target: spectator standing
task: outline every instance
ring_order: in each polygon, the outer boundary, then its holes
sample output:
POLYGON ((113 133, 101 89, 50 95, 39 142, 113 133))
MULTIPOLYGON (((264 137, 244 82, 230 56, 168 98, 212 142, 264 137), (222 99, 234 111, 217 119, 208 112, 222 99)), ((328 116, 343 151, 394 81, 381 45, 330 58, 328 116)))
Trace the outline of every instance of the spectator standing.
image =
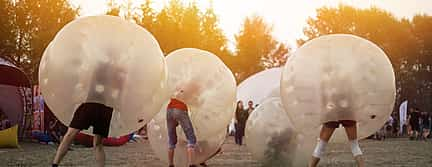
POLYGON ((410 139, 417 139, 419 137, 420 127, 419 123, 420 121, 420 114, 418 109, 412 110, 414 109, 410 109, 409 118, 409 122, 411 129, 412 132, 411 133, 410 139))
POLYGON ((253 101, 249 100, 248 102, 248 106, 247 110, 249 115, 252 113, 255 108, 254 109, 254 105, 253 101))
POLYGON ((422 139, 425 140, 426 140, 430 133, 430 126, 431 122, 429 114, 426 112, 422 112, 421 117, 423 130, 422 133, 422 139))
POLYGON ((237 102, 237 107, 235 115, 236 124, 235 125, 235 140, 236 144, 241 145, 242 145, 243 138, 245 131, 246 122, 249 115, 248 111, 244 109, 242 100, 237 102))

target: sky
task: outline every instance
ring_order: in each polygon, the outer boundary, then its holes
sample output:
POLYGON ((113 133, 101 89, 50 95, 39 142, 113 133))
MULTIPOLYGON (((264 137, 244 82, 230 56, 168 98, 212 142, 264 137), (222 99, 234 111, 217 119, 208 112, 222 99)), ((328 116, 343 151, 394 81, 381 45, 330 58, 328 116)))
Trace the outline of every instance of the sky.
MULTIPOLYGON (((409 18, 417 14, 427 14, 432 15, 432 0, 196 0, 200 9, 204 10, 211 4, 210 1, 212 1, 215 12, 219 17, 219 24, 228 38, 230 47, 234 46, 234 36, 240 29, 245 18, 252 15, 258 15, 263 16, 267 23, 273 25, 273 34, 278 40, 295 47, 295 41, 303 36, 303 27, 305 27, 307 18, 316 16, 316 9, 325 6, 337 6, 342 3, 360 8, 366 8, 374 6, 387 10, 396 16, 400 18, 404 17, 409 18)), ((103 14, 107 9, 107 0, 69 0, 73 6, 80 7, 82 16, 103 14)), ((153 8, 159 10, 170 1, 168 0, 153 0, 153 8)), ((136 4, 140 4, 141 0, 131 0, 136 4)), ((186 3, 190 2, 194 0, 182 0, 186 3)), ((121 2, 121 0, 116 1, 121 2)))

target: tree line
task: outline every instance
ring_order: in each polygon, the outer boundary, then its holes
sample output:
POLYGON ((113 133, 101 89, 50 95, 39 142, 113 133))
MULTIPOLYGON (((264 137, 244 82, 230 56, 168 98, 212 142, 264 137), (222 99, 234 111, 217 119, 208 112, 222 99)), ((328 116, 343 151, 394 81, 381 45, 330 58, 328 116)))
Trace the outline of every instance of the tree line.
MULTIPOLYGON (((222 59, 234 73, 238 82, 257 72, 274 67, 282 66, 292 51, 291 47, 277 40, 272 34, 272 25, 266 22, 261 16, 255 15, 249 16, 244 20, 240 29, 234 36, 235 41, 232 45, 219 25, 219 19, 211 5, 206 9, 199 9, 196 3, 192 2, 187 4, 183 3, 179 0, 172 0, 159 11, 152 8, 153 0, 146 0, 137 8, 133 8, 130 1, 118 3, 111 0, 107 2, 109 8, 106 14, 118 16, 142 26, 152 33, 158 41, 165 55, 178 48, 189 47, 200 48, 214 53, 222 59)), ((408 99, 411 103, 423 110, 432 111, 432 16, 421 14, 417 15, 412 18, 398 18, 389 12, 375 7, 360 9, 350 6, 340 5, 336 7, 322 7, 316 10, 317 15, 306 20, 307 24, 304 28, 304 38, 297 40, 298 46, 309 40, 325 34, 344 33, 357 35, 372 41, 384 50, 392 62, 396 77, 397 93, 397 106, 404 99, 408 99)), ((0 0, 0 57, 9 61, 21 68, 27 74, 34 84, 37 84, 39 62, 44 50, 55 35, 63 26, 75 18, 80 17, 78 8, 71 6, 67 0, 0 0)))
POLYGON ((383 49, 389 58, 394 68, 396 80, 396 99, 395 110, 399 109, 399 105, 405 100, 409 100, 409 106, 418 108, 423 111, 432 112, 432 16, 421 14, 416 15, 412 18, 397 18, 388 11, 374 7, 363 9, 358 9, 351 6, 341 5, 337 7, 325 7, 317 9, 317 17, 307 19, 307 25, 304 29, 305 38, 296 40, 300 45, 309 40, 322 35, 340 33, 353 34, 367 39, 373 42, 383 49))

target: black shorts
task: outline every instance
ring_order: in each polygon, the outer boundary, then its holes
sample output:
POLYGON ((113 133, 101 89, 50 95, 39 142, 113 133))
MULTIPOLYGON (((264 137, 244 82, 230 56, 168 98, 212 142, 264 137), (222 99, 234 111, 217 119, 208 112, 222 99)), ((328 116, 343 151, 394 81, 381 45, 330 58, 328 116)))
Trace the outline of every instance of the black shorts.
POLYGON ((341 124, 345 127, 352 127, 356 125, 356 121, 352 120, 340 120, 338 121, 332 121, 324 123, 324 127, 331 128, 339 128, 340 123, 341 124))
POLYGON ((103 137, 108 137, 109 130, 113 109, 113 108, 104 105, 99 103, 82 103, 75 112, 72 120, 69 127, 81 130, 86 129, 87 129, 91 126, 93 126, 93 134, 99 135, 103 137))

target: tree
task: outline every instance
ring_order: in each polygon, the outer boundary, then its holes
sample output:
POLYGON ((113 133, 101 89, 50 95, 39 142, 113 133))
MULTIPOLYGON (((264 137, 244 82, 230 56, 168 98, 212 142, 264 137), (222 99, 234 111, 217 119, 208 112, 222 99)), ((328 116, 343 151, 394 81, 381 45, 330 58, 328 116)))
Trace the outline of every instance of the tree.
POLYGON ((227 39, 218 24, 218 19, 212 7, 210 7, 204 12, 200 10, 195 2, 184 4, 177 0, 171 0, 167 6, 164 6, 162 10, 158 12, 151 8, 151 0, 146 0, 141 6, 142 17, 136 17, 136 22, 151 32, 158 41, 165 55, 177 49, 189 47, 193 48, 197 48, 209 51, 215 54, 224 61, 228 61, 231 56, 231 54, 227 48, 227 39))
POLYGON ((4 7, 2 4, 2 14, 7 14, 2 17, 2 32, 6 32, 4 36, 2 35, 1 40, 7 42, 1 45, 1 50, 6 50, 6 54, 2 54, 5 58, 17 66, 24 70, 24 71, 34 83, 37 83, 38 71, 39 62, 43 52, 58 31, 66 24, 75 18, 77 14, 77 10, 70 7, 68 1, 64 0, 18 0, 13 2, 5 0, 1 2, 6 4, 4 7))
MULTIPOLYGON (((300 45, 309 40, 322 35, 340 33, 353 34, 367 39, 375 43, 385 51, 392 63, 395 71, 397 94, 397 106, 404 99, 409 99, 413 105, 420 104, 423 99, 418 83, 425 84, 419 76, 418 70, 420 66, 418 57, 423 50, 421 44, 419 45, 419 34, 413 33, 413 25, 408 19, 398 19, 388 12, 375 7, 364 9, 357 9, 350 6, 341 5, 336 8, 331 8, 325 7, 318 9, 316 18, 309 18, 307 22, 308 24, 304 29, 305 39, 299 39, 298 44, 300 45)), ((423 34, 430 30, 424 30, 423 19, 419 16, 413 20, 418 23, 417 30, 423 34)), ((425 35, 420 35, 425 37, 423 39, 430 38, 425 35)))
POLYGON ((12 22, 14 18, 13 17, 12 13, 13 5, 11 1, 9 0, 0 0, 0 19, 0 31, 0 57, 9 61, 15 64, 17 64, 17 63, 13 57, 16 44, 16 42, 14 39, 13 24, 12 22))
POLYGON ((198 8, 195 2, 188 4, 187 6, 183 4, 178 0, 171 0, 168 5, 164 7, 156 17, 156 22, 154 25, 154 29, 153 34, 159 42, 160 45, 164 53, 167 54, 177 49, 188 47, 195 48, 201 48, 202 44, 200 40, 204 38, 201 34, 201 13, 198 8))
POLYGON ((417 40, 417 44, 419 47, 419 53, 416 57, 415 68, 417 70, 416 81, 417 81, 415 86, 417 93, 420 97, 416 100, 419 106, 425 106, 421 109, 427 111, 432 111, 432 50, 432 16, 422 15, 416 15, 412 20, 412 30, 417 40))
POLYGON ((31 13, 29 12, 33 18, 30 22, 33 23, 29 25, 35 28, 31 35, 30 41, 31 49, 31 69, 32 77, 35 81, 38 77, 38 71, 40 59, 45 49, 55 36, 59 30, 65 26, 68 23, 76 18, 78 10, 72 8, 67 0, 42 0, 36 1, 32 0, 36 3, 34 8, 30 9, 31 13))
POLYGON ((282 43, 279 43, 277 47, 272 51, 268 54, 261 58, 261 64, 265 69, 269 69, 271 68, 284 66, 286 62, 290 52, 291 52, 291 48, 282 43))
POLYGON ((285 60, 278 59, 284 57, 288 51, 287 47, 285 45, 281 44, 271 35, 272 31, 272 27, 266 23, 262 17, 258 16, 253 16, 245 19, 243 26, 238 34, 235 35, 236 43, 236 55, 234 58, 234 65, 233 69, 237 76, 237 80, 240 81, 257 72, 261 71, 267 67, 267 68, 275 66, 273 62, 276 61, 276 64, 281 63, 285 60))
POLYGON ((136 23, 147 29, 149 31, 153 33, 154 29, 154 27, 153 27, 155 23, 156 14, 155 10, 151 7, 151 0, 145 0, 141 5, 140 9, 142 13, 142 15, 141 17, 137 16, 134 17, 136 23))
POLYGON ((212 6, 210 6, 205 12, 202 17, 201 26, 201 32, 203 37, 202 42, 204 45, 200 47, 203 48, 217 55, 231 68, 233 65, 232 57, 233 58, 232 54, 228 48, 228 42, 227 38, 224 34, 222 29, 218 26, 219 21, 216 14, 215 14, 212 6))
POLYGON ((120 16, 120 9, 119 5, 115 4, 114 0, 109 0, 107 5, 108 7, 108 11, 104 14, 108 15, 115 16, 120 16))

